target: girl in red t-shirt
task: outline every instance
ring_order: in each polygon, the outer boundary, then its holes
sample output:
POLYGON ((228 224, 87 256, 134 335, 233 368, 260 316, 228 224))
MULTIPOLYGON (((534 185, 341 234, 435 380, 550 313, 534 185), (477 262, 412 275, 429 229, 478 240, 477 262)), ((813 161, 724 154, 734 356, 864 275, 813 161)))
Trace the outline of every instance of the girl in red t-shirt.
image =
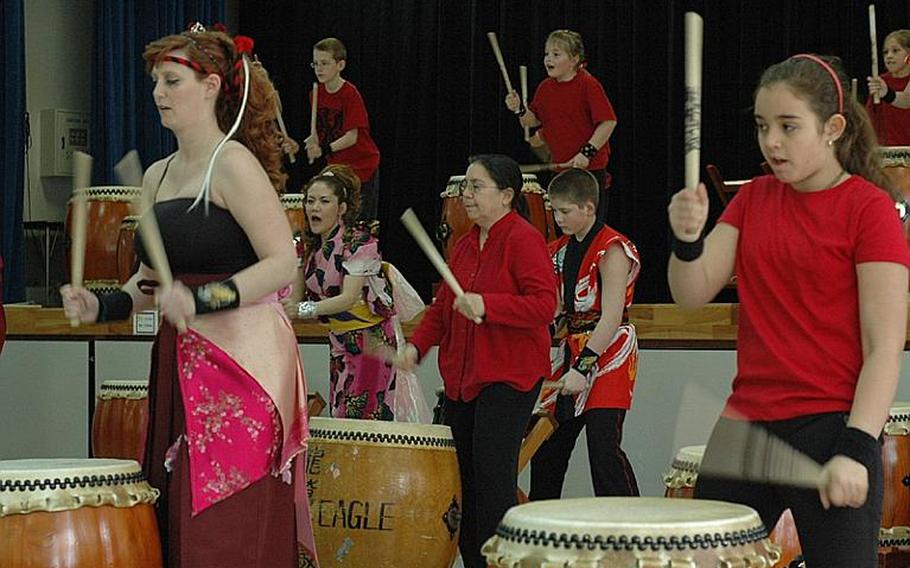
MULTIPOLYGON (((617 124, 617 117, 601 83, 585 69, 585 56, 583 40, 579 33, 569 30, 556 30, 549 35, 545 45, 544 64, 548 77, 540 83, 528 107, 524 107, 518 94, 513 90, 505 98, 507 108, 518 115, 521 125, 531 127, 542 126, 546 133, 545 138, 553 162, 591 171, 597 179, 602 191, 608 187, 606 169, 610 153, 609 140, 617 124)), ((605 211, 597 211, 602 219, 605 211)), ((606 198, 600 200, 606 207, 606 198)))
POLYGON ((700 475, 695 497, 743 503, 757 509, 767 527, 774 526, 786 507, 793 513, 807 567, 876 567, 883 484, 880 438, 895 393, 906 334, 908 270, 910 258, 892 196, 880 189, 889 184, 875 165, 876 140, 864 108, 843 89, 849 80, 836 58, 800 54, 766 69, 758 85, 754 108, 758 144, 774 175, 758 177, 741 189, 705 239, 702 234, 708 216, 708 197, 704 184, 675 193, 668 210, 675 246, 669 265, 669 282, 675 302, 690 309, 710 301, 736 272, 740 299, 736 374, 733 391, 709 441, 702 463, 730 463, 730 455, 746 458, 746 448, 733 448, 721 441, 753 422, 823 465, 816 490, 773 484, 767 475, 736 480, 700 475))
POLYGON ((870 115, 881 146, 910 146, 910 104, 897 106, 897 94, 906 91, 910 80, 910 30, 903 29, 892 32, 886 36, 883 46, 883 59, 887 72, 875 78, 869 78, 870 95, 866 103, 866 108, 870 115), (875 104, 873 95, 879 95, 879 103, 875 104))

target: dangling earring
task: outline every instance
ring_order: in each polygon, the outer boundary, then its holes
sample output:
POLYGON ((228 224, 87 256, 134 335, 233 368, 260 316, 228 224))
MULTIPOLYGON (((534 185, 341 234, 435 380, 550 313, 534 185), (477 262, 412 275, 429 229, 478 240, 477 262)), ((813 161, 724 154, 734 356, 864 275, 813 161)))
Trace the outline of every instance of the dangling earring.
POLYGON ((833 147, 834 143, 834 141, 833 140, 829 140, 828 139, 827 144, 829 147, 833 147))

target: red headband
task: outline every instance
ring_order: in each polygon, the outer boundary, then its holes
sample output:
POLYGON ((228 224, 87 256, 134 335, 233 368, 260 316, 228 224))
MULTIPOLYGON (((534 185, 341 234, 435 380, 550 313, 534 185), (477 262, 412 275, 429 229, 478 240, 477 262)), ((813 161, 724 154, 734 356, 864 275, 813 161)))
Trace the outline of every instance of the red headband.
POLYGON ((838 112, 843 115, 844 111, 844 96, 841 82, 834 69, 825 61, 821 58, 815 55, 806 53, 802 53, 791 56, 791 59, 797 58, 808 59, 818 64, 826 70, 831 76, 837 89, 838 95, 838 112))

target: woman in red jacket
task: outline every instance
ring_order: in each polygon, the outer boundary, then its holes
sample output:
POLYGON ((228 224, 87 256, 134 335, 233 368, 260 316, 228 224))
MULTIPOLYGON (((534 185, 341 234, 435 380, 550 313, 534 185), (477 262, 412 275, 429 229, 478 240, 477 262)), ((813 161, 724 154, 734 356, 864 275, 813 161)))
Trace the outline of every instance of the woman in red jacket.
POLYGON ((444 283, 405 349, 402 367, 413 369, 432 345, 439 345, 438 365, 445 385, 444 420, 452 429, 461 472, 463 497, 460 546, 465 568, 486 567, 480 551, 484 542, 492 536, 506 509, 516 504, 517 464, 521 441, 544 376, 548 375, 550 343, 548 325, 553 319, 556 306, 556 282, 544 239, 537 230, 517 213, 525 205, 520 190, 523 180, 517 162, 503 155, 484 155, 473 158, 466 173, 461 199, 475 226, 455 244, 449 266, 466 293, 457 297, 444 283))

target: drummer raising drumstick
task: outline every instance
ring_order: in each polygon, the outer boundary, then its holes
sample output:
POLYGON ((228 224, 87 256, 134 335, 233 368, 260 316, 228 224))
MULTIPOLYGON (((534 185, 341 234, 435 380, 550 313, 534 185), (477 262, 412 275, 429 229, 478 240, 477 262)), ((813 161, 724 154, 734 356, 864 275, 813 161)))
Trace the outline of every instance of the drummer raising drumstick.
MULTIPOLYGON (((581 35, 571 30, 556 30, 551 33, 546 41, 544 63, 548 77, 540 83, 528 107, 523 107, 520 95, 512 89, 506 97, 505 104, 509 110, 516 113, 522 126, 542 126, 552 162, 589 170, 597 179, 603 194, 609 184, 609 175, 606 171, 610 153, 609 140, 617 124, 617 117, 601 83, 585 69, 585 52, 581 35)), ((607 205, 606 195, 602 195, 598 218, 604 223, 607 205)))
POLYGON ((668 212, 675 246, 669 264, 669 281, 674 301, 689 310, 709 302, 736 273, 740 303, 736 374, 733 391, 707 445, 703 463, 723 461, 732 449, 721 441, 741 427, 758 424, 823 465, 817 488, 800 488, 700 474, 694 497, 743 503, 757 509, 766 527, 774 527, 785 508, 792 510, 807 568, 871 568, 876 567, 883 483, 880 437, 897 384, 906 333, 909 253, 892 197, 882 188, 885 183, 881 170, 872 167, 876 143, 865 109, 847 93, 848 78, 837 58, 801 54, 767 68, 758 83, 754 107, 758 145, 774 174, 756 178, 741 188, 706 238, 703 234, 708 215, 708 198, 704 183, 693 184, 673 195, 668 212))
POLYGON ((910 29, 901 29, 889 33, 886 37, 882 49, 884 62, 887 72, 881 75, 870 77, 868 81, 870 94, 879 96, 879 103, 875 104, 872 96, 866 101, 866 106, 879 139, 879 144, 883 146, 910 146, 910 91, 908 87, 910 83, 910 29))
POLYGON ((485 155, 472 158, 461 193, 465 208, 475 225, 454 247, 450 261, 451 272, 465 292, 457 296, 450 285, 444 283, 405 348, 402 367, 412 370, 433 345, 439 345, 438 364, 445 385, 444 422, 452 428, 462 479, 463 503, 460 548, 466 568, 486 568, 480 546, 493 535, 506 509, 516 504, 518 457, 522 439, 543 378, 549 374, 550 339, 548 329, 556 308, 556 283, 542 234, 516 212, 522 204, 522 175, 516 162, 503 155, 485 155))

